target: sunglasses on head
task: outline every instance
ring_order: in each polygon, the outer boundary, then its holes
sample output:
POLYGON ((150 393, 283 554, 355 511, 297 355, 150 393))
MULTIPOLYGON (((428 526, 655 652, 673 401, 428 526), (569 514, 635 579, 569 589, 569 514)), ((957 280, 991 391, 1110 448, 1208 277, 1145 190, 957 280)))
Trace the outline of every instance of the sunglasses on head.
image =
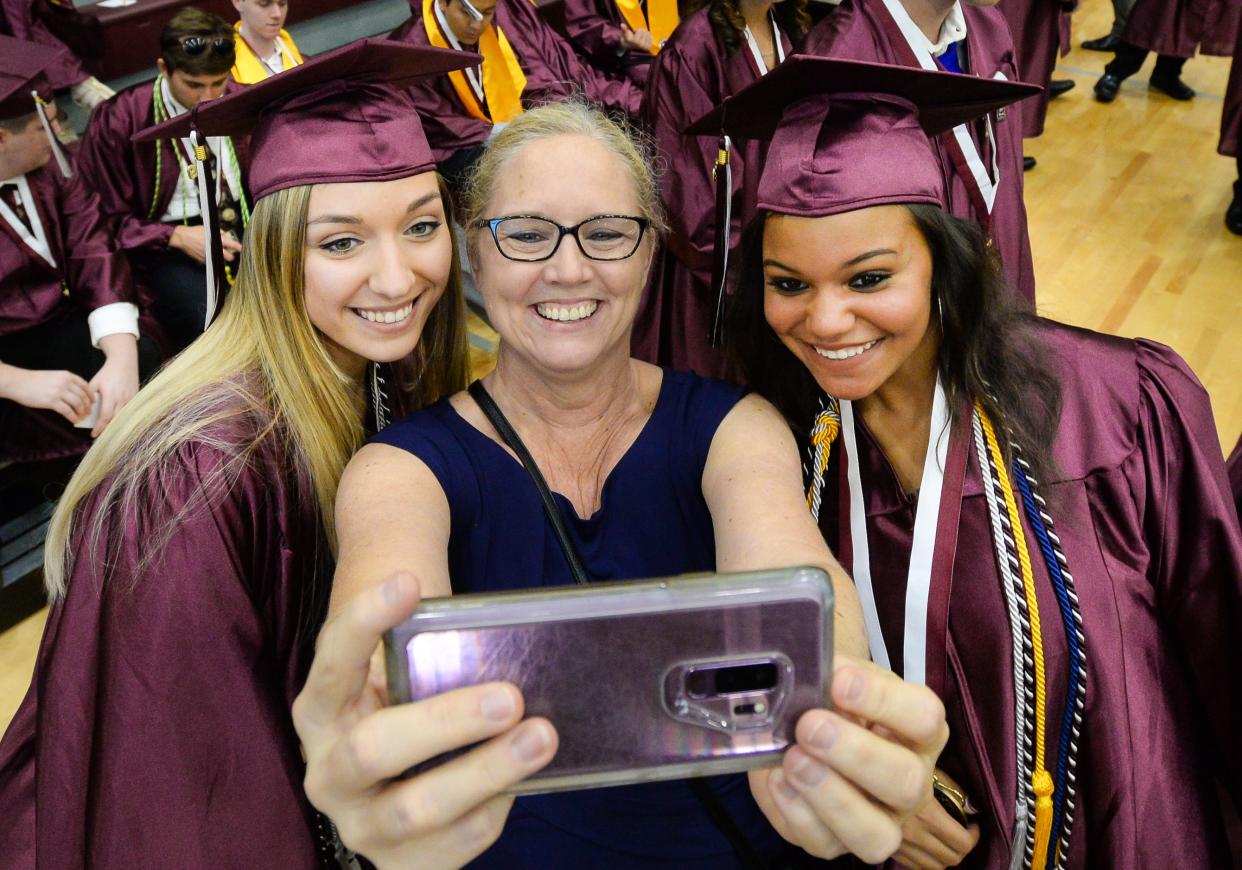
POLYGON ((184 54, 190 57, 197 57, 203 55, 210 49, 216 55, 234 55, 234 41, 232 37, 187 36, 180 39, 179 44, 184 54))

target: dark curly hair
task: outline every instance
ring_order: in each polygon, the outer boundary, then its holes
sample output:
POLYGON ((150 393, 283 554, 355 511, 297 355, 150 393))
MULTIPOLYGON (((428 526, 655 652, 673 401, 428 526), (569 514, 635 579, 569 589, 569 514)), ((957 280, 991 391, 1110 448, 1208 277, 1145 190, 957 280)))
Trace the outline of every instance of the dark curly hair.
MULTIPOLYGON (((715 38, 727 55, 731 55, 739 49, 743 43, 746 24, 736 0, 686 0, 682 14, 683 19, 705 7, 709 9, 708 16, 715 38)), ((807 9, 809 0, 784 0, 773 5, 772 10, 778 25, 794 44, 798 43, 811 27, 812 21, 807 9)))
MULTIPOLYGON (((932 326, 941 332, 938 367, 952 409, 959 407, 958 397, 978 398, 996 423, 1007 454, 1012 443, 1019 443, 1036 479, 1050 481, 1057 479, 1051 449, 1059 423, 1061 404, 1060 380, 1044 361, 1048 355, 1039 336, 1040 322, 1029 305, 1006 287, 997 259, 977 224, 954 217, 935 205, 905 205, 931 251, 932 273, 932 326)), ((736 373, 777 406, 801 440, 806 441, 822 392, 808 370, 780 341, 764 318, 763 234, 767 213, 761 212, 746 228, 741 238, 738 280, 727 320, 726 347, 736 373)))

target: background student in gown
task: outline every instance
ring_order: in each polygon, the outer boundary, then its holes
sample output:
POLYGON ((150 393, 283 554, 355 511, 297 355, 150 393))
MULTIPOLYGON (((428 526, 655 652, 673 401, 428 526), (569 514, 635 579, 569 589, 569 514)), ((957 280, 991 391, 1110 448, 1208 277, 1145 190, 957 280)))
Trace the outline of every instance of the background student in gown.
MULTIPOLYGON (((964 73, 983 78, 1021 79, 1013 42, 1005 18, 990 0, 979 4, 950 0, 933 0, 927 4, 908 0, 844 0, 836 9, 810 31, 803 50, 810 54, 964 73)), ((940 159, 951 214, 978 222, 996 245, 1008 285, 1026 300, 1034 302, 1036 286, 1023 194, 1023 119, 1027 103, 1023 103, 938 136, 934 141, 940 159)))
MULTIPOLYGON (((177 353, 203 332, 206 312, 205 267, 208 245, 198 202, 198 183, 191 175, 191 147, 188 140, 133 143, 132 137, 146 127, 194 108, 202 101, 219 97, 225 90, 235 58, 233 29, 218 17, 188 6, 173 16, 161 32, 157 79, 129 87, 96 109, 88 124, 78 156, 79 172, 98 195, 120 248, 128 255, 144 293, 150 297, 152 312, 166 335, 168 353, 177 353)), ((249 216, 250 201, 244 185, 244 148, 242 143, 225 136, 208 138, 207 144, 216 162, 224 256, 231 272, 249 216)))
POLYGON ((1108 104, 1116 98, 1122 82, 1139 71, 1151 51, 1158 56, 1148 85, 1176 100, 1187 101, 1194 98, 1196 92, 1180 78, 1185 64, 1198 51, 1206 55, 1229 56, 1233 53, 1233 39, 1242 9, 1237 3, 1226 0, 1134 0, 1112 60, 1105 66, 1104 73, 1094 86, 1095 100, 1108 104))
POLYGON ((0 464, 61 458, 85 453, 92 435, 99 435, 138 390, 140 373, 150 374, 159 358, 150 338, 140 340, 139 311, 127 263, 113 245, 101 217, 98 198, 76 177, 66 177, 67 165, 54 158, 54 135, 59 127, 47 70, 57 68, 56 51, 0 35, 0 464), (75 429, 73 425, 88 419, 97 403, 99 416, 88 427, 75 429), (38 112, 41 103, 49 127, 38 112))
MULTIPOLYGON (((1074 79, 1052 79, 1058 56, 1067 56, 1071 47, 1071 15, 1077 6, 1077 0, 1006 0, 997 5, 1008 23, 1015 48, 1016 62, 1022 80, 1043 87, 1045 92, 1024 102, 1022 107, 1023 139, 1037 138, 1043 134, 1049 100, 1075 87, 1074 79)), ((1034 158, 1027 157, 1024 168, 1032 168, 1034 158)))
POLYGON ((288 0, 232 0, 240 20, 235 23, 235 63, 231 72, 234 80, 240 84, 250 84, 262 80, 303 63, 303 58, 291 36, 283 27, 288 13, 288 0))
POLYGON ((1237 164, 1237 179, 1233 185, 1233 195, 1225 215, 1225 224, 1234 235, 1242 235, 1242 22, 1236 29, 1236 41, 1222 111, 1221 132, 1217 151, 1223 155, 1234 157, 1237 164))
MULTIPOLYGON (((301 686, 327 599, 334 549, 332 504, 341 470, 364 438, 394 415, 463 387, 466 374, 463 310, 448 213, 416 112, 390 82, 450 69, 457 60, 374 39, 344 47, 199 112, 197 121, 208 135, 254 131, 255 223, 236 284, 209 330, 151 381, 98 440, 57 505, 45 546, 45 576, 52 602, 30 690, 0 744, 0 831, 4 866, 12 870, 157 867, 196 869, 257 866, 312 870, 333 855, 328 827, 315 816, 303 793, 304 766, 289 707, 301 686)), ((146 135, 185 136, 189 118, 181 117, 146 135)), ((434 724, 416 714, 413 726, 426 731, 434 724)))
POLYGON ((569 39, 590 62, 605 73, 625 75, 641 87, 646 84, 654 57, 676 28, 680 20, 677 0, 564 0, 564 27, 569 39))
POLYGON ((484 144, 498 126, 508 122, 527 107, 580 95, 606 108, 634 117, 638 112, 643 90, 630 79, 608 77, 579 58, 570 44, 545 23, 528 0, 411 0, 411 18, 391 33, 391 38, 419 46, 433 46, 481 54, 481 64, 410 88, 410 96, 420 112, 440 170, 454 191, 460 190, 484 144))
MULTIPOLYGON (((52 90, 56 92, 67 90, 74 102, 89 111, 104 100, 112 96, 114 92, 88 71, 83 63, 48 27, 39 14, 40 8, 45 4, 49 5, 55 0, 0 0, 0 34, 39 45, 44 52, 49 64, 46 74, 52 90)), ((74 4, 65 4, 71 10, 74 4)))
POLYGON ((896 69, 864 88, 865 71, 810 67, 798 87, 780 92, 761 83, 733 104, 724 129, 772 138, 759 188, 760 214, 747 232, 732 337, 751 385, 781 408, 806 447, 808 504, 860 590, 873 658, 936 690, 946 704, 952 734, 938 765, 954 808, 973 804, 955 820, 940 803, 928 803, 909 825, 898 861, 911 867, 1230 867, 1218 785, 1236 806, 1242 798, 1242 757, 1233 749, 1242 727, 1242 538, 1207 394, 1177 353, 1152 341, 1104 336, 1036 317, 1004 288, 978 227, 949 215, 936 157, 924 131, 960 122, 1002 96, 999 82, 920 81, 939 74, 896 69))
MULTIPOLYGON (((683 133, 687 126, 710 108, 779 65, 810 27, 805 0, 709 0, 683 21, 658 57, 644 96, 643 121, 656 140, 658 158, 665 167, 659 184, 670 228, 651 271, 635 325, 632 347, 637 358, 682 371, 692 371, 705 376, 722 376, 726 370, 723 354, 710 338, 716 323, 720 288, 712 286, 712 262, 717 240, 716 212, 717 192, 713 169, 717 156, 717 143, 683 133)), ((730 160, 732 245, 753 211, 754 191, 763 150, 757 142, 734 142, 730 160)))

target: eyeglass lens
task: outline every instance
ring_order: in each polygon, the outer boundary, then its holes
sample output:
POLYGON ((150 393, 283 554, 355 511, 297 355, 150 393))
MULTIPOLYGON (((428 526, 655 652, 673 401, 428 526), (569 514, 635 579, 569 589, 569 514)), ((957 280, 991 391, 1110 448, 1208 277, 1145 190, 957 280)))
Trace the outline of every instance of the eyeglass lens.
MULTIPOLYGON (((625 259, 634 253, 641 239, 643 225, 633 217, 599 217, 580 224, 571 234, 576 236, 581 251, 589 258, 600 260, 614 260, 625 259)), ((552 221, 536 218, 515 217, 501 220, 495 224, 494 234, 500 252, 511 259, 538 260, 551 257, 558 247, 562 237, 561 227, 552 221)))

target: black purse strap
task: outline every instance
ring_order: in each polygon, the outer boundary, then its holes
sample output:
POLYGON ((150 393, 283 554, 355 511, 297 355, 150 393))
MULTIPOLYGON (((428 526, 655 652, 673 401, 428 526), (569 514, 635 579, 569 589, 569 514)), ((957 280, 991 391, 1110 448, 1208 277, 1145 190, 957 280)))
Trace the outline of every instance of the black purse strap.
POLYGON ((586 586, 590 579, 566 528, 563 516, 555 501, 543 475, 526 447, 503 413, 479 380, 475 381, 468 386, 468 391, 506 444, 512 449, 527 471, 540 495, 546 516, 549 521, 568 564, 575 583, 586 586))
MULTIPOLYGON (((538 466, 514 429, 480 381, 473 381, 467 390, 501 437, 517 456, 533 481, 540 495, 546 515, 568 563, 575 582, 581 585, 589 584, 590 579, 565 526, 564 519, 538 466)), ((750 844, 726 808, 703 778, 690 778, 688 783, 692 791, 701 803, 709 818, 729 842, 742 867, 752 870, 763 870, 765 864, 750 844)))

